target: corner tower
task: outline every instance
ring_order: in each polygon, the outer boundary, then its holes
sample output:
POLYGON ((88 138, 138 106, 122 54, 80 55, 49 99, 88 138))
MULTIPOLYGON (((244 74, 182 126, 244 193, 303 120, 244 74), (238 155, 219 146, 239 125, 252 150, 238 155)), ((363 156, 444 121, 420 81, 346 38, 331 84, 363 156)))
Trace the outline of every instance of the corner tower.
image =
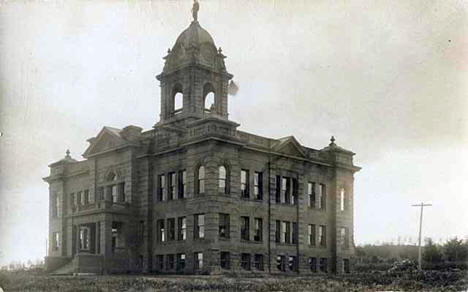
POLYGON ((205 29, 201 27, 197 19, 198 3, 193 7, 194 18, 189 27, 182 32, 172 48, 168 50, 168 54, 164 57, 165 61, 163 72, 156 77, 160 82, 161 89, 160 120, 157 125, 172 123, 182 124, 207 117, 213 117, 228 120, 228 104, 227 100, 229 80, 234 76, 227 72, 224 61, 225 57, 222 53, 221 48, 217 49, 212 37, 205 29), (206 103, 206 99, 210 94, 214 97, 212 105, 206 103))

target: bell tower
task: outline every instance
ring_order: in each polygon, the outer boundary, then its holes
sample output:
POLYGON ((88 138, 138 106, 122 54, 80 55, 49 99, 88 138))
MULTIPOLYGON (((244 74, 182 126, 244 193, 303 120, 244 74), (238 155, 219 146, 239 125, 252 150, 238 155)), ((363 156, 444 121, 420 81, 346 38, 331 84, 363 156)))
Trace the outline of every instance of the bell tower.
POLYGON ((198 2, 195 1, 192 11, 194 19, 188 28, 183 31, 177 39, 174 45, 164 58, 165 62, 163 72, 156 77, 160 82, 161 91, 160 120, 156 125, 172 123, 181 124, 204 118, 211 117, 228 120, 228 85, 233 76, 226 71, 223 54, 221 48, 217 49, 211 35, 201 27, 198 21, 198 2))

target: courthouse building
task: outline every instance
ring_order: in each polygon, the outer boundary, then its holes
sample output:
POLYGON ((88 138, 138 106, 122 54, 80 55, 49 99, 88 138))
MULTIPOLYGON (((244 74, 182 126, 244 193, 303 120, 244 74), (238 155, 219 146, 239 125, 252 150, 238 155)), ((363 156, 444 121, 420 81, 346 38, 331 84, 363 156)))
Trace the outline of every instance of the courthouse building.
POLYGON ((222 51, 216 47, 212 37, 199 23, 194 13, 194 20, 180 35, 165 57, 164 71, 157 76, 161 86, 160 119, 150 131, 131 125, 121 129, 105 127, 94 137, 88 139, 89 146, 83 154, 84 160, 74 160, 68 151, 63 159, 50 165, 50 175, 44 179, 49 185, 49 244, 46 262, 48 271, 58 273, 222 273, 239 272, 304 274, 350 272, 354 253, 353 226, 353 174, 361 168, 353 165, 353 153, 338 146, 333 137, 327 146, 317 150, 302 145, 292 136, 277 138, 264 137, 238 130, 239 124, 228 118, 228 93, 233 77, 226 69, 222 51))

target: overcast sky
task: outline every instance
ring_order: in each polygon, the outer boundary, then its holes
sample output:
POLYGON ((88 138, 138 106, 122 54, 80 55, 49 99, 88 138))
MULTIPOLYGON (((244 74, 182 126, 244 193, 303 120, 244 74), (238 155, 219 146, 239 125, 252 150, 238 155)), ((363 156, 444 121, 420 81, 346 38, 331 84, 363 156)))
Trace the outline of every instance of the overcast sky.
MULTIPOLYGON (((328 145, 331 134, 336 136, 336 144, 356 152, 355 161, 362 169, 355 177, 355 240, 357 244, 417 238, 419 210, 410 205, 423 201, 434 205, 425 210, 423 234, 438 240, 453 236, 464 237, 468 235, 468 98, 468 25, 466 1, 334 1, 200 0, 199 20, 227 56, 226 65, 241 90, 229 100, 230 119, 240 123, 241 130, 276 138, 293 135, 304 145, 319 149, 328 145)), ((63 158, 68 147, 74 158, 80 159, 87 146, 86 139, 95 136, 103 126, 123 127, 130 124, 149 129, 159 120, 160 88, 155 76, 163 70, 163 57, 179 35, 190 24, 192 1, 0 1, 0 129, 3 133, 0 142, 0 265, 15 260, 35 259, 45 256, 48 218, 48 186, 41 178, 48 175, 48 164, 63 158)))

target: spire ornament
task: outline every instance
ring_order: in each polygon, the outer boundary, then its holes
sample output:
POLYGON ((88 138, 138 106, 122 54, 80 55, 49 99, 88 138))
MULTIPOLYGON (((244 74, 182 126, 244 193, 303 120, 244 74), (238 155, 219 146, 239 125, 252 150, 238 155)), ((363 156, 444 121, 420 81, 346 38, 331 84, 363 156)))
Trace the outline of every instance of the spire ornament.
POLYGON ((64 157, 69 158, 70 158, 70 151, 68 148, 66 151, 66 156, 64 157))
POLYGON ((192 13, 194 21, 198 21, 198 14, 199 8, 199 4, 198 0, 194 0, 193 6, 192 9, 192 13))
POLYGON ((332 146, 336 146, 335 141, 335 137, 333 136, 331 136, 330 142, 332 142, 328 145, 332 146))

